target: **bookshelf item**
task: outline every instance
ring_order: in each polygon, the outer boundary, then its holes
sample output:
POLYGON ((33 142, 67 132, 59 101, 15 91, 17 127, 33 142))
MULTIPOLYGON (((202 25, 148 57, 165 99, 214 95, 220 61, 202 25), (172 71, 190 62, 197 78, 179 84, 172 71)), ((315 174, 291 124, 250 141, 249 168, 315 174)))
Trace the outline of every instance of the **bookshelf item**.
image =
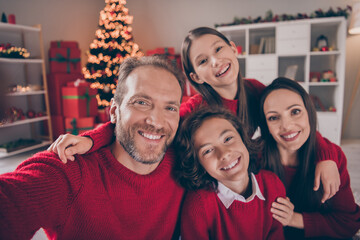
POLYGON ((10 43, 15 46, 26 48, 30 54, 30 58, 0 58, 0 71, 2 75, 1 87, 6 89, 5 100, 5 109, 17 109, 22 112, 21 117, 12 119, 7 116, 0 121, 0 158, 3 158, 49 145, 53 140, 51 125, 45 65, 42 32, 41 25, 31 27, 17 24, 0 23, 0 43, 10 43))
POLYGON ((322 105, 317 112, 318 120, 318 129, 322 135, 337 144, 340 144, 343 108, 345 75, 346 33, 346 19, 343 17, 331 17, 327 18, 306 19, 289 21, 260 23, 219 27, 216 28, 236 44, 243 44, 243 50, 245 53, 239 58, 241 74, 247 78, 254 78, 267 85, 273 80, 280 76, 286 76, 299 82, 309 94, 316 97, 313 98, 318 106, 322 105), (327 39, 320 44, 323 49, 318 50, 319 44, 319 36, 324 35, 327 39), (326 81, 322 78, 329 75, 330 72, 334 75, 326 81), (259 46, 257 50, 253 46, 259 46), (322 45, 325 42, 326 46, 322 45))

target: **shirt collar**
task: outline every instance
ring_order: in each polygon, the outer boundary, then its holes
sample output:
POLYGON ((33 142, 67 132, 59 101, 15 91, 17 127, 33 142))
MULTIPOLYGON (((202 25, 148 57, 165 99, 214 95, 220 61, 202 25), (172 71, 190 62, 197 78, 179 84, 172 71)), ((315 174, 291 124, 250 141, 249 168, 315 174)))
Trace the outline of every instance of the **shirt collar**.
POLYGON ((235 200, 237 200, 246 203, 251 202, 255 197, 256 196, 260 199, 264 201, 265 199, 259 187, 256 179, 254 174, 252 172, 250 180, 252 181, 252 192, 251 196, 246 199, 241 195, 234 192, 230 189, 220 182, 218 182, 218 191, 217 195, 226 208, 227 210, 231 205, 235 200))

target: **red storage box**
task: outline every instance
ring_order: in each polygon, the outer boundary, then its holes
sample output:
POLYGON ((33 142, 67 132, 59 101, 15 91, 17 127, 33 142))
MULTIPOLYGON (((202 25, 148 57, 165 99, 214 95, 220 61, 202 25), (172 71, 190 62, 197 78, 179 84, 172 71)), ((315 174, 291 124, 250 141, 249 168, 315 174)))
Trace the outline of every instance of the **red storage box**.
POLYGON ((50 48, 49 52, 49 56, 50 72, 53 73, 81 73, 81 71, 80 50, 76 48, 50 48))
POLYGON ((84 118, 65 118, 65 129, 66 133, 71 133, 69 134, 77 135, 85 132, 94 128, 94 117, 88 117, 84 118))
POLYGON ((87 82, 83 82, 78 85, 76 84, 77 80, 76 82, 71 82, 67 83, 67 86, 62 88, 63 110, 63 115, 66 117, 78 118, 87 117, 94 117, 98 114, 97 107, 97 98, 96 100, 97 89, 92 89, 87 82))
POLYGON ((50 46, 50 48, 79 48, 78 43, 75 41, 51 41, 50 46))
POLYGON ((68 74, 64 73, 54 73, 52 74, 48 74, 47 79, 48 83, 48 87, 50 106, 50 110, 52 115, 63 115, 62 100, 62 87, 66 86, 67 83, 79 79, 83 78, 81 73, 72 73, 68 74))

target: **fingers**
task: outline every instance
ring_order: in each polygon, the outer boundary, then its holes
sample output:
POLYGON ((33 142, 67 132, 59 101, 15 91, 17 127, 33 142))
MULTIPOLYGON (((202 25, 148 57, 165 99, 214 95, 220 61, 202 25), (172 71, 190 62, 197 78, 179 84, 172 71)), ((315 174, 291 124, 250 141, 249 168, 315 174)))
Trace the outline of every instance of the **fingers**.
POLYGON ((322 204, 323 203, 330 198, 331 192, 331 188, 330 184, 323 184, 324 191, 323 196, 321 200, 322 204))
POLYGON ((283 226, 287 226, 290 222, 292 218, 293 214, 294 206, 290 201, 289 198, 283 199, 285 198, 278 198, 277 201, 272 203, 272 206, 270 210, 273 215, 274 218, 280 222, 283 226))
POLYGON ((313 190, 316 191, 319 189, 320 185, 320 175, 318 171, 315 171, 315 173, 314 186, 313 190))

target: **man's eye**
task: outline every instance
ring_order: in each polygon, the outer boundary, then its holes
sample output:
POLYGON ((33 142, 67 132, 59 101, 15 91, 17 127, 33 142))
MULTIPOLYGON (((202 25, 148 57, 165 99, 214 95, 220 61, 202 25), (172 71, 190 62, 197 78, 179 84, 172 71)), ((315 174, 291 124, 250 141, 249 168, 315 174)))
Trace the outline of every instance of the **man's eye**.
POLYGON ((170 111, 177 112, 177 108, 175 107, 167 107, 166 109, 170 111))
POLYGON ((216 48, 216 52, 218 52, 224 47, 220 46, 216 48))

